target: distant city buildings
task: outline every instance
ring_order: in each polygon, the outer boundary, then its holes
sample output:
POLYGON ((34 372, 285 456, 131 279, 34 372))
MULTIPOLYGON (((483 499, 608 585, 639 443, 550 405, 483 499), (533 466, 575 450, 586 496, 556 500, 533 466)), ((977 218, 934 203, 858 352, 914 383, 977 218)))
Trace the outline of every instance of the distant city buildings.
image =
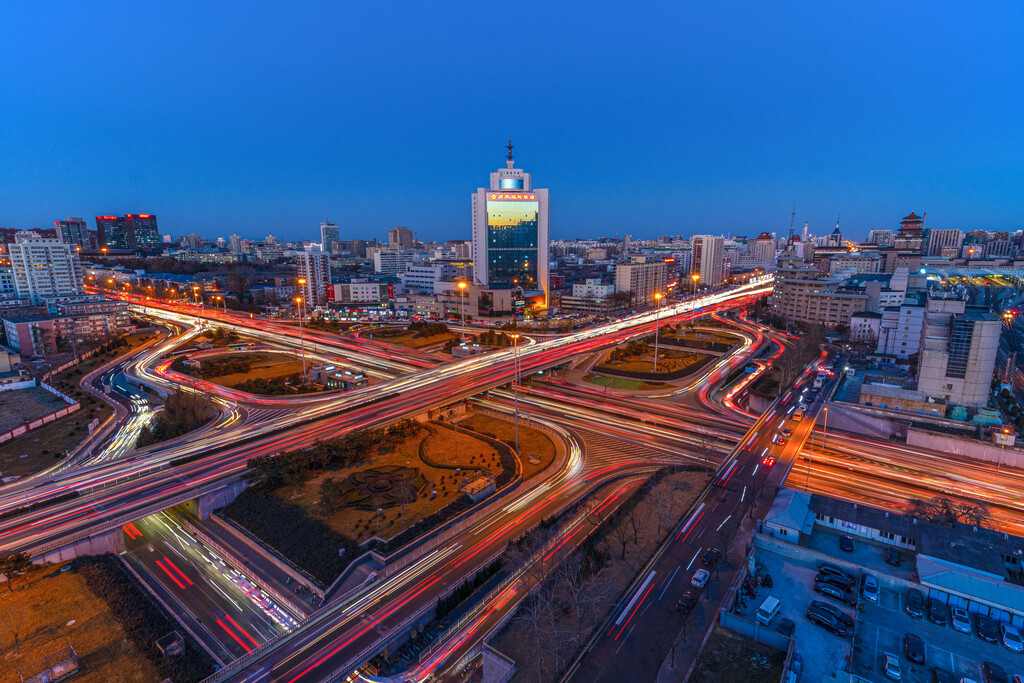
POLYGON ((509 142, 506 167, 490 174, 490 188, 479 188, 472 197, 472 229, 475 284, 492 289, 520 288, 526 291, 539 291, 543 298, 543 306, 547 307, 549 294, 549 198, 547 189, 533 187, 530 174, 514 167, 511 142, 509 142))

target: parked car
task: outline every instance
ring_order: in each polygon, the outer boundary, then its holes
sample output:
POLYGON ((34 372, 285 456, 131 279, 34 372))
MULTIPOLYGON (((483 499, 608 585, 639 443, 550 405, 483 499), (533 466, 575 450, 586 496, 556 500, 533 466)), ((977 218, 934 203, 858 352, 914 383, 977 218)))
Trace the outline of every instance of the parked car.
POLYGON ((839 578, 850 584, 852 586, 855 582, 852 576, 847 572, 839 567, 826 563, 824 563, 819 566, 819 573, 831 575, 839 578))
POLYGON ((928 603, 928 619, 933 623, 940 626, 946 626, 947 622, 947 608, 945 604, 934 598, 929 598, 928 603))
POLYGON ((854 622, 854 618, 832 604, 821 601, 813 600, 810 604, 809 609, 818 609, 823 610, 833 615, 838 620, 844 623, 847 627, 851 627, 854 622))
POLYGON ((712 547, 708 547, 703 556, 703 563, 709 567, 713 567, 717 565, 721 554, 720 550, 712 547))
POLYGON ((969 614, 964 608, 958 607, 952 607, 951 614, 952 626, 957 631, 968 634, 972 634, 972 626, 969 614))
POLYGON ((999 641, 1000 633, 998 625, 992 618, 979 614, 977 617, 977 632, 979 637, 988 642, 994 643, 999 641))
POLYGON ((885 652, 883 655, 883 672, 887 678, 898 681, 902 679, 901 668, 901 664, 898 655, 890 652, 885 652))
POLYGON ((1024 641, 1022 641, 1021 631, 1015 626, 1005 623, 1000 623, 1001 638, 1004 646, 1011 651, 1018 653, 1024 652, 1024 641))
POLYGON ((856 606, 857 600, 856 594, 850 592, 831 583, 823 582, 815 582, 813 590, 820 594, 840 601, 851 606, 856 606))
POLYGON ((809 608, 806 613, 807 618, 810 622, 822 627, 834 634, 842 637, 846 637, 848 630, 845 624, 837 619, 829 613, 824 611, 809 608))
POLYGON ((853 541, 853 537, 849 535, 842 535, 839 540, 839 546, 842 551, 847 552, 853 552, 854 548, 853 541))
POLYGON ((885 562, 893 566, 899 566, 901 561, 901 556, 899 550, 894 548, 887 548, 885 551, 885 562))
POLYGON ((941 669, 934 668, 932 672, 931 683, 955 683, 954 680, 953 675, 941 669))
POLYGON ((904 637, 904 651, 909 660, 918 664, 923 664, 925 660, 925 648, 923 640, 915 634, 911 633, 907 633, 904 637))
POLYGON ((787 618, 782 618, 776 628, 777 632, 787 637, 792 637, 795 630, 795 623, 791 620, 787 618))
POLYGON ((683 611, 685 613, 689 613, 698 602, 697 594, 694 590, 688 589, 682 595, 677 604, 677 610, 683 611))
POLYGON ((846 591, 852 592, 853 588, 853 584, 848 582, 841 578, 833 575, 820 573, 815 576, 815 582, 827 583, 833 585, 846 591))
POLYGON ((710 577, 710 572, 702 568, 697 570, 691 580, 691 585, 698 588, 703 588, 707 583, 710 577))
POLYGON ((989 660, 982 663, 982 672, 984 683, 1010 683, 1009 677, 1003 668, 989 660))
POLYGON ((907 590, 907 600, 905 612, 913 618, 922 618, 924 615, 924 599, 922 593, 916 589, 912 588, 907 590))
POLYGON ((862 575, 861 588, 861 594, 864 599, 877 604, 879 597, 879 587, 876 579, 873 575, 867 574, 862 575))

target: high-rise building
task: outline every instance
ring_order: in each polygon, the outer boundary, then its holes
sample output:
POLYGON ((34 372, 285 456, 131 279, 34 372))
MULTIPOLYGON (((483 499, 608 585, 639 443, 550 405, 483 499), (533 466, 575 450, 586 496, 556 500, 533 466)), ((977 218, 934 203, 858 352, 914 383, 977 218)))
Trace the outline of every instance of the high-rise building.
POLYGON ((90 249, 90 239, 88 227, 84 219, 80 217, 70 218, 53 222, 56 227, 57 236, 61 243, 69 245, 73 248, 78 247, 82 249, 90 249))
POLYGON ((986 308, 967 308, 963 300, 935 297, 928 300, 925 313, 918 374, 918 391, 943 400, 948 404, 982 408, 988 404, 1002 326, 1002 320, 986 308))
POLYGON ((616 264, 614 292, 629 292, 633 294, 632 303, 636 305, 649 304, 655 302, 655 293, 666 294, 668 266, 663 259, 640 255, 636 255, 628 262, 616 264))
POLYGON ((84 294, 83 275, 79 259, 74 247, 51 238, 44 238, 35 233, 21 232, 15 235, 15 242, 9 246, 9 255, 11 262, 15 290, 18 297, 30 299, 34 304, 42 303, 44 298, 51 297, 80 295, 84 294))
POLYGON ((964 237, 962 231, 958 229, 931 229, 928 231, 927 256, 944 256, 955 257, 958 253, 964 237))
POLYGON ((240 236, 234 234, 229 237, 230 252, 235 253, 242 253, 243 250, 242 245, 242 240, 240 236))
POLYGON ((159 252, 162 247, 162 240, 158 229, 156 216, 152 214, 128 214, 123 217, 111 216, 97 216, 96 220, 99 244, 111 249, 136 250, 151 253, 159 252))
POLYGON ((160 252, 162 244, 157 224, 156 216, 152 214, 126 214, 125 220, 129 241, 130 249, 151 253, 160 252))
POLYGON ((375 272, 380 274, 394 277, 405 271, 406 266, 415 262, 416 253, 412 251, 393 249, 387 249, 375 252, 373 258, 375 272))
POLYGON ((750 246, 750 262, 756 266, 767 270, 773 268, 776 262, 776 255, 775 242, 771 235, 766 232, 762 232, 758 237, 750 246))
POLYGON ((699 284, 703 286, 716 286, 722 284, 725 278, 724 237, 708 235, 694 235, 691 240, 692 248, 692 262, 691 273, 699 275, 699 284))
POLYGON ((871 229, 868 238, 868 243, 880 246, 892 246, 894 241, 894 232, 890 229, 871 229))
POLYGON ((330 253, 334 243, 339 241, 340 235, 337 223, 326 221, 320 224, 320 228, 321 242, 323 251, 330 253))
POLYGON ((305 284, 300 285, 299 292, 309 307, 327 304, 327 287, 331 284, 330 265, 330 254, 320 251, 310 251, 297 254, 298 279, 305 280, 305 284))
POLYGON ((493 289, 507 289, 519 287, 525 290, 538 290, 543 293, 545 307, 549 298, 549 197, 547 189, 533 188, 530 174, 514 167, 511 141, 509 140, 506 167, 490 174, 490 189, 479 188, 472 197, 472 229, 475 284, 493 289))
POLYGON ((396 227, 388 230, 388 245, 390 249, 408 250, 412 250, 414 245, 413 231, 405 227, 396 227))
POLYGON ((96 216, 96 223, 98 236, 98 240, 100 247, 107 247, 111 249, 121 249, 125 250, 130 249, 127 231, 123 217, 105 215, 107 216, 96 216))

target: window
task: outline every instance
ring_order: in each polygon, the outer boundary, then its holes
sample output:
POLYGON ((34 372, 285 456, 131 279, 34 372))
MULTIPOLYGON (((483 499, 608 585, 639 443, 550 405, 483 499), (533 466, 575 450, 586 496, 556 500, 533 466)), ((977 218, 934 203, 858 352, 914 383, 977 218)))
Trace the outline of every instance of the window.
POLYGON ((788 535, 788 530, 786 529, 780 528, 779 531, 780 535, 784 536, 788 535))

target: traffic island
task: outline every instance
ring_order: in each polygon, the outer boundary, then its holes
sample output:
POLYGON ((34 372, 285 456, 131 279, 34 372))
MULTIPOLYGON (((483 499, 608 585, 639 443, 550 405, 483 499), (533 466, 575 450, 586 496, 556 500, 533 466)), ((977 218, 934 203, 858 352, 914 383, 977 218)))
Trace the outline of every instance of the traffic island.
POLYGON ((515 455, 503 444, 448 425, 405 421, 386 430, 370 430, 320 444, 311 451, 296 451, 249 463, 257 471, 256 482, 224 510, 225 514, 288 560, 313 576, 325 587, 332 583, 352 560, 370 550, 387 554, 475 506, 465 488, 483 478, 493 478, 497 489, 507 485, 519 472, 515 455))

